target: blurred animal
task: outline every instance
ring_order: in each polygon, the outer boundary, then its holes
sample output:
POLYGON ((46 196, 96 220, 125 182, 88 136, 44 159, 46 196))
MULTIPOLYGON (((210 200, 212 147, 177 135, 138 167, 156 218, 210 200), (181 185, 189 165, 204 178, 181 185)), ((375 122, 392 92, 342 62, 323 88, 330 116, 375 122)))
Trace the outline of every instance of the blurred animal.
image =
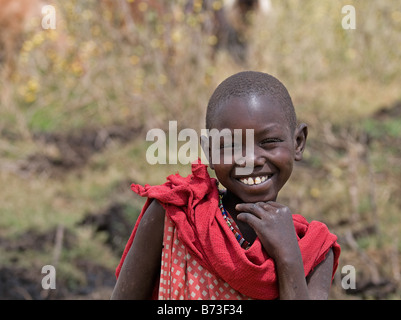
POLYGON ((0 0, 0 68, 7 77, 11 75, 15 68, 17 59, 23 40, 23 35, 27 28, 29 19, 35 16, 43 17, 41 14, 42 0, 0 0))
MULTIPOLYGON (((247 44, 246 34, 252 22, 252 14, 258 12, 268 14, 271 10, 271 0, 202 0, 202 9, 207 12, 212 12, 212 21, 206 22, 205 31, 210 34, 216 37, 217 41, 214 48, 213 57, 218 50, 224 49, 227 50, 238 63, 246 63, 247 44)), ((193 11, 195 0, 188 0, 186 7, 186 12, 193 11)))
POLYGON ((170 40, 168 33, 172 26, 175 22, 172 13, 174 8, 182 6, 181 10, 186 14, 193 14, 206 13, 208 18, 203 20, 202 25, 202 31, 217 38, 213 48, 212 59, 218 50, 224 49, 228 51, 238 63, 244 63, 246 60, 247 42, 246 37, 246 33, 252 22, 252 13, 259 12, 267 15, 271 10, 271 0, 188 0, 184 1, 179 4, 162 0, 102 0, 105 9, 110 11, 115 16, 120 15, 116 27, 118 27, 126 39, 130 39, 130 33, 134 32, 136 26, 149 22, 149 17, 153 17, 153 20, 164 21, 165 38, 164 40, 169 48, 168 52, 174 52, 173 45, 170 40))

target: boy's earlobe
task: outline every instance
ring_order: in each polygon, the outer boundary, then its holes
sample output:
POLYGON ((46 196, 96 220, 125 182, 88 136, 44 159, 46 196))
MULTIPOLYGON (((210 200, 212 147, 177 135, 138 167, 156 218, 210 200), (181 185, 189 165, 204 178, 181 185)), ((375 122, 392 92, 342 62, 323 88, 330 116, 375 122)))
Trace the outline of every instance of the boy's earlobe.
POLYGON ((294 156, 295 161, 301 161, 303 157, 303 153, 306 145, 306 142, 308 134, 308 128, 306 124, 305 123, 301 123, 297 128, 295 134, 295 158, 294 156))
POLYGON ((200 138, 200 144, 205 156, 209 163, 209 167, 213 170, 214 170, 214 166, 211 160, 211 154, 210 143, 209 138, 203 135, 201 135, 200 138))

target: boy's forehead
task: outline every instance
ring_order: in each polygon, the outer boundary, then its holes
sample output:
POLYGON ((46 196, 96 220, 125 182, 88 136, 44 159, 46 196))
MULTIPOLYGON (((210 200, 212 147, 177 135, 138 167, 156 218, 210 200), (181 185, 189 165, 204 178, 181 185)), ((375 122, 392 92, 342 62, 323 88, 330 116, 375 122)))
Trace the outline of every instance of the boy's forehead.
POLYGON ((283 125, 288 125, 288 121, 285 112, 285 106, 283 106, 278 99, 268 95, 261 95, 251 94, 244 97, 234 97, 230 98, 219 107, 215 115, 216 117, 214 122, 216 126, 223 126, 227 124, 227 122, 235 122, 239 124, 245 122, 252 120, 263 121, 272 120, 283 125))

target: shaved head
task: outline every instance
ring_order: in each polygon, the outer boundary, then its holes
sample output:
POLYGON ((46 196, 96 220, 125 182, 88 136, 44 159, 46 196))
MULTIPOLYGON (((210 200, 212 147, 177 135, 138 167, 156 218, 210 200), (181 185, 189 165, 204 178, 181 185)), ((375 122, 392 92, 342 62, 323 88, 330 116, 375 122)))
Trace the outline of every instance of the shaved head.
POLYGON ((211 130, 214 126, 214 120, 219 109, 233 98, 249 98, 253 96, 267 96, 276 101, 284 113, 290 129, 294 132, 296 125, 296 115, 290 95, 284 85, 276 78, 266 73, 251 71, 244 71, 231 76, 225 80, 216 88, 209 101, 206 114, 206 128, 211 130))

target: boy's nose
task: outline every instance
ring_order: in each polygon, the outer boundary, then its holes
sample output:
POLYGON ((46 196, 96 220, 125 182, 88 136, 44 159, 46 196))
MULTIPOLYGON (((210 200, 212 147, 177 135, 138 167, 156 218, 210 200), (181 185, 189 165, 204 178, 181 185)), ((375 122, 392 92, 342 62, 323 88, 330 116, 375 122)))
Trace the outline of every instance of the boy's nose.
POLYGON ((236 163, 238 167, 243 173, 244 174, 248 174, 252 173, 253 169, 253 168, 257 167, 262 166, 266 163, 266 158, 262 156, 261 151, 260 153, 257 146, 253 148, 248 148, 245 150, 245 154, 242 155, 236 159, 236 163))

